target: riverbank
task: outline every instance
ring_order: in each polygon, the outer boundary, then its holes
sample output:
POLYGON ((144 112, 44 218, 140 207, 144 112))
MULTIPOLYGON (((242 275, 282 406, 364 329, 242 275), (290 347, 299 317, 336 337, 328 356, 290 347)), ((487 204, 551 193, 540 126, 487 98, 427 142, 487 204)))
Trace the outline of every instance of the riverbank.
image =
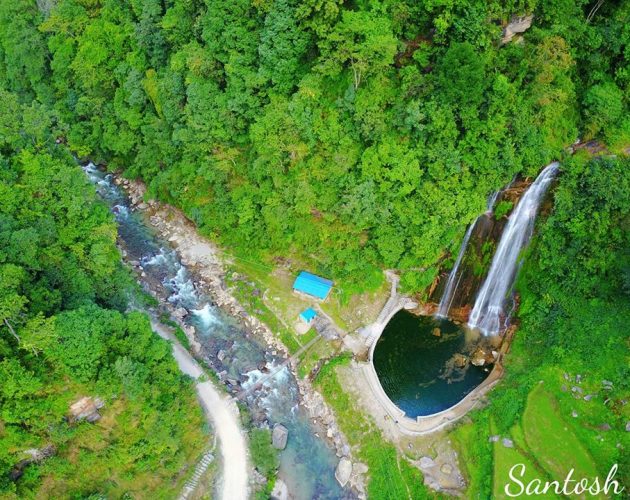
MULTIPOLYGON (((464 485, 456 454, 445 437, 439 431, 444 425, 431 427, 430 437, 425 433, 410 436, 398 429, 395 433, 383 432, 383 436, 398 449, 395 454, 377 458, 364 450, 392 449, 384 440, 375 437, 367 446, 364 439, 355 439, 357 431, 346 417, 345 410, 337 405, 337 395, 329 394, 324 398, 313 386, 308 378, 300 378, 294 363, 289 366, 296 379, 302 405, 321 432, 317 433, 332 444, 340 460, 337 477, 352 487, 359 497, 365 497, 368 472, 384 467, 391 471, 401 467, 401 458, 409 455, 409 449, 415 450, 408 466, 422 470, 425 484, 438 491, 447 492, 459 492, 464 485), (350 443, 345 437, 350 435, 354 436, 350 443), (442 464, 436 470, 435 463, 442 464), (429 458, 434 461, 428 466, 429 458), (334 414, 330 405, 336 409, 334 414), (338 422, 341 417, 343 426, 338 422), (369 463, 369 467, 360 462, 369 463)), ((125 188, 135 209, 144 212, 144 217, 164 240, 168 240, 192 274, 195 288, 205 293, 249 331, 264 340, 270 352, 288 357, 290 352, 272 331, 256 317, 250 314, 234 296, 225 281, 225 263, 230 260, 213 244, 198 235, 195 227, 179 210, 153 201, 143 201, 145 187, 141 184, 118 178, 117 183, 125 188)), ((396 288, 397 282, 395 274, 387 273, 390 283, 389 298, 372 321, 381 326, 363 331, 363 335, 347 334, 341 339, 346 346, 367 350, 366 340, 370 339, 373 346, 390 317, 402 307, 413 308, 416 304, 404 297, 398 296, 396 288)), ((339 380, 345 394, 351 395, 350 401, 364 401, 371 390, 366 378, 348 368, 341 371, 342 375, 339 380), (362 379, 360 396, 353 391, 353 378, 362 379)), ((397 428, 396 418, 391 418, 377 398, 372 397, 371 401, 377 403, 381 409, 361 404, 366 424, 359 427, 370 427, 373 419, 378 427, 391 423, 397 428)), ((211 365, 216 359, 206 359, 194 327, 184 323, 183 328, 195 353, 211 365)), ((167 301, 162 301, 175 317, 188 314, 188 311, 175 308, 167 301)), ((228 388, 240 387, 236 378, 227 378, 228 388)), ((410 472, 404 474, 398 481, 409 484, 410 472)), ((379 489, 383 478, 375 478, 375 489, 379 489)), ((240 279, 249 281, 245 275, 240 279)), ((221 376, 220 370, 214 369, 221 376)))
MULTIPOLYGON (((182 262, 193 274, 195 288, 212 298, 216 305, 238 321, 251 334, 263 339, 271 355, 288 358, 290 354, 289 350, 267 326, 249 313, 231 293, 225 283, 225 257, 215 245, 199 236, 194 225, 177 209, 154 201, 143 202, 145 189, 143 184, 116 177, 114 182, 125 189, 135 209, 144 212, 146 219, 161 237, 168 241, 179 254, 182 262)), ((341 478, 339 468, 347 470, 347 464, 356 462, 353 455, 353 450, 348 441, 337 425, 334 414, 325 402, 323 397, 312 386, 309 380, 298 377, 295 363, 289 363, 288 367, 294 375, 299 391, 300 402, 315 426, 321 429, 321 437, 331 444, 340 460, 337 477, 341 484, 349 484, 360 499, 365 497, 366 476, 363 467, 352 467, 353 472, 349 475, 342 471, 341 478)), ((184 325, 184 329, 194 354, 199 357, 205 356, 194 327, 184 325)), ((167 306, 175 317, 187 312, 177 310, 167 302, 162 305, 167 306)))

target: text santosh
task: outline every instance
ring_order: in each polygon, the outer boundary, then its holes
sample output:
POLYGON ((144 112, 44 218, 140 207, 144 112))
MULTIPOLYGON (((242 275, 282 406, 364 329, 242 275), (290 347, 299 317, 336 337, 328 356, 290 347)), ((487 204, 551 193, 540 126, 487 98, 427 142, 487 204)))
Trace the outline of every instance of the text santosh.
POLYGON ((599 477, 589 478, 574 478, 574 469, 570 470, 563 481, 543 481, 540 479, 533 479, 526 483, 522 480, 526 472, 526 468, 525 464, 520 463, 514 465, 509 472, 509 476, 510 482, 504 486, 504 490, 505 494, 510 497, 546 495, 551 492, 556 494, 565 496, 587 494, 595 496, 601 493, 607 494, 612 493, 619 494, 626 488, 614 479, 618 469, 618 465, 614 464, 610 470, 606 479, 602 484, 599 477))

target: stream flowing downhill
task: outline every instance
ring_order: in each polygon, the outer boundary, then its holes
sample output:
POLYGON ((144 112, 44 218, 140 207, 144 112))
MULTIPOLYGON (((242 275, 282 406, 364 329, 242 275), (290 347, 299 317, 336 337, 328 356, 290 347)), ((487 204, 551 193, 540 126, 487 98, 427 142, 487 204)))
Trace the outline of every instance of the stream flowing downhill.
POLYGON ((493 257, 489 272, 478 294, 468 321, 469 327, 480 330, 486 336, 497 335, 502 329, 502 324, 507 316, 504 310, 507 296, 511 289, 521 262, 520 256, 523 249, 528 243, 533 232, 535 219, 541 202, 549 186, 555 177, 559 167, 559 162, 553 162, 544 169, 525 193, 510 216, 503 232, 496 251, 493 257))
POLYGON ((219 308, 195 286, 192 276, 175 251, 152 230, 139 212, 134 212, 126 195, 113 181, 113 176, 101 171, 89 163, 83 170, 114 214, 118 227, 119 244, 125 249, 127 262, 138 264, 142 270, 142 283, 161 298, 188 312, 184 320, 186 325, 195 329, 203 357, 222 380, 227 381, 228 387, 245 389, 248 395, 244 400, 254 420, 272 425, 282 423, 290 431, 287 446, 280 454, 279 477, 286 483, 291 499, 343 499, 356 497, 349 489, 342 489, 333 477, 338 459, 331 447, 320 438, 322 431, 311 422, 300 403, 297 383, 288 367, 276 370, 285 361, 274 352, 269 353, 264 344, 244 329, 237 321, 219 308), (277 371, 274 377, 264 376, 277 371))
POLYGON ((438 318, 447 318, 461 278, 461 274, 459 269, 466 251, 468 243, 480 217, 490 216, 492 214, 494 205, 500 192, 496 191, 489 197, 485 214, 477 217, 469 226, 461 245, 455 262, 453 268, 450 273, 435 316, 438 318))

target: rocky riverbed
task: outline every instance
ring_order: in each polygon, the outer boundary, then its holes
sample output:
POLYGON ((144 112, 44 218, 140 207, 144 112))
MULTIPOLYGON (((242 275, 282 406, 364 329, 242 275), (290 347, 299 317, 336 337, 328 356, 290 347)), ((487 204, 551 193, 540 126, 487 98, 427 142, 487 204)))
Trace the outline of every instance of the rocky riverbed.
MULTIPOLYGON (((179 210, 152 200, 144 201, 145 187, 142 183, 115 176, 114 182, 125 190, 134 209, 144 213, 146 219, 162 238, 167 239, 180 256, 181 262, 192 272, 196 289, 203 291, 223 310, 238 321, 250 333, 264 340, 269 355, 289 358, 289 352, 284 345, 265 324, 247 312, 226 286, 222 254, 216 246, 199 235, 195 227, 179 210)), ((325 402, 323 397, 308 380, 298 378, 295 364, 289 362, 288 366, 297 381, 301 403, 316 427, 322 429, 322 437, 331 443, 340 459, 335 476, 342 486, 349 485, 359 498, 365 498, 368 467, 354 460, 352 449, 337 423, 334 414, 325 402)), ((210 357, 197 337, 195 328, 182 320, 190 312, 183 308, 176 308, 163 297, 158 297, 163 305, 180 325, 186 334, 193 352, 211 366, 227 384, 228 388, 236 394, 242 391, 243 380, 227 379, 221 365, 225 355, 220 349, 210 357)), ((141 277, 143 272, 141 262, 131 262, 141 277)))

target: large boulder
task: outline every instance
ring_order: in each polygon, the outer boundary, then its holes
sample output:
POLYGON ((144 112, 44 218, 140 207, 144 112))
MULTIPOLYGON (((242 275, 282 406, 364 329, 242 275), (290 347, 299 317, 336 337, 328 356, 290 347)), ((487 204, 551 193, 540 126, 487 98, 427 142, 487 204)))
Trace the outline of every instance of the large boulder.
POLYGON ((24 450, 24 454, 30 458, 23 459, 14 466, 9 473, 8 476, 11 481, 17 481, 24 473, 27 466, 33 463, 40 463, 56 454, 58 449, 53 445, 48 445, 41 448, 24 450))
POLYGON ((340 459, 335 472, 335 477, 340 485, 343 487, 346 485, 349 480, 352 473, 352 462, 348 458, 344 457, 340 459))
POLYGON ((534 15, 528 15, 526 16, 516 17, 512 18, 511 22, 504 28, 503 35, 501 42, 503 44, 510 42, 515 35, 525 32, 526 30, 530 28, 533 20, 534 15))
POLYGON ((483 366, 491 364, 495 362, 498 355, 498 351, 493 351, 487 350, 481 346, 478 346, 472 354, 470 360, 471 363, 475 366, 483 366))
POLYGON ((288 431, 286 427, 281 424, 277 424, 273 427, 272 438, 272 445, 277 449, 281 450, 285 449, 287 443, 288 437, 288 431))
POLYGON ((91 423, 98 421, 101 417, 100 413, 97 411, 104 406, 104 402, 100 398, 83 397, 70 406, 70 421, 77 422, 85 420, 91 423))
POLYGON ((274 487, 271 493, 271 500, 288 500, 288 488, 286 484, 282 480, 278 478, 275 483, 274 487))
POLYGON ((455 367, 459 368, 463 368, 467 366, 468 362, 468 358, 464 355, 460 353, 456 353, 453 357, 453 362, 455 367))
POLYGON ((177 320, 181 321, 188 315, 188 311, 185 308, 181 307, 176 307, 172 313, 172 316, 177 320))

